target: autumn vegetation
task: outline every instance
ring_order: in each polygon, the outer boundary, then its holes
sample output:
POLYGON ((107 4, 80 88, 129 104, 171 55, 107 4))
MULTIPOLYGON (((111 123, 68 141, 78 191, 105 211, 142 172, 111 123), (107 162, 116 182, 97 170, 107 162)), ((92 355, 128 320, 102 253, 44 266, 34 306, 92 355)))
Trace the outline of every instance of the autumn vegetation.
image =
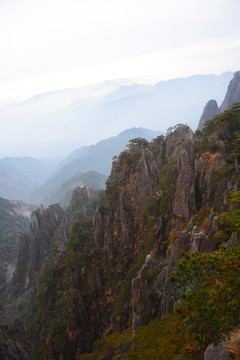
MULTIPOLYGON (((173 312, 161 321, 156 318, 137 330, 133 337, 130 321, 128 327, 119 331, 112 329, 101 338, 97 338, 97 333, 90 329, 82 329, 90 334, 83 353, 78 351, 78 341, 81 337, 81 332, 75 330, 81 322, 82 314, 86 309, 86 316, 90 316, 85 305, 94 300, 96 293, 90 281, 93 261, 97 259, 97 253, 94 242, 92 221, 76 222, 73 226, 71 236, 66 249, 44 272, 37 302, 38 310, 32 325, 33 333, 37 334, 36 359, 52 360, 64 358, 65 353, 70 351, 74 360, 102 360, 106 359, 137 360, 175 360, 202 359, 204 351, 210 343, 217 344, 230 336, 231 340, 227 349, 231 354, 239 351, 239 332, 231 333, 239 326, 240 292, 240 246, 238 240, 233 247, 227 246, 227 242, 234 233, 239 240, 240 230, 240 189, 230 188, 223 194, 220 203, 208 202, 192 214, 192 221, 173 235, 170 231, 173 215, 169 205, 172 201, 175 193, 177 156, 173 156, 162 166, 160 179, 142 214, 142 223, 145 230, 135 257, 134 261, 123 276, 118 299, 114 299, 113 317, 117 318, 122 309, 129 307, 131 292, 131 282, 143 264, 146 254, 153 250, 160 236, 157 232, 157 221, 159 213, 164 213, 166 225, 162 244, 165 253, 170 242, 174 242, 182 230, 191 230, 194 226, 204 230, 212 207, 218 212, 216 220, 218 228, 215 234, 216 250, 208 253, 183 252, 182 257, 178 262, 178 270, 169 276, 169 280, 175 284, 178 296, 173 312)), ((240 105, 236 104, 233 108, 217 116, 206 124, 201 135, 198 147, 200 153, 206 152, 224 154, 226 166, 215 174, 215 182, 223 178, 235 178, 239 172, 240 158, 240 105)), ((140 146, 147 144, 141 139, 135 139, 130 142, 128 151, 123 152, 115 161, 114 168, 119 167, 124 164, 130 169, 127 181, 136 175, 138 161, 141 157, 140 146)), ((106 195, 98 210, 104 215, 107 206, 112 202, 113 206, 112 215, 117 220, 118 211, 116 207, 122 184, 115 171, 107 181, 106 195)), ((154 269, 146 272, 146 281, 154 280, 157 274, 154 269)), ((119 275, 113 274, 114 280, 119 275)), ((93 316, 98 316, 97 310, 93 316)))

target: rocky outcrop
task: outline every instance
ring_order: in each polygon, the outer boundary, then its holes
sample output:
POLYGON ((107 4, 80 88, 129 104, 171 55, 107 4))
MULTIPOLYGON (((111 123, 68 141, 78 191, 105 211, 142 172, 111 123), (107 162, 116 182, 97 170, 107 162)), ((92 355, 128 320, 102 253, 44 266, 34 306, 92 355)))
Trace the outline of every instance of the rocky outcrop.
POLYGON ((17 251, 17 238, 20 233, 29 233, 30 219, 31 212, 34 208, 33 206, 27 205, 22 202, 18 201, 9 200, 0 198, 0 217, 1 221, 0 230, 0 293, 6 285, 11 279, 16 265, 17 251))
POLYGON ((228 88, 226 95, 220 108, 220 112, 224 112, 226 110, 230 109, 234 103, 240 102, 240 71, 236 72, 235 72, 234 76, 229 85, 228 88))
POLYGON ((12 279, 5 291, 4 296, 6 299, 4 310, 1 316, 1 322, 5 323, 13 320, 16 318, 21 317, 29 321, 34 313, 28 310, 34 300, 39 283, 39 275, 41 271, 47 264, 50 253, 55 247, 54 235, 57 229, 64 219, 66 215, 59 205, 53 205, 46 209, 42 206, 37 210, 32 213, 30 227, 31 231, 29 235, 23 234, 18 237, 17 245, 18 255, 16 266, 12 279))
POLYGON ((216 100, 209 100, 207 104, 205 106, 203 110, 203 112, 199 121, 199 123, 197 129, 201 131, 203 127, 207 121, 212 119, 214 116, 218 114, 219 110, 216 100))
MULTIPOLYGON (((210 252, 217 248, 215 234, 218 229, 218 223, 216 219, 217 208, 222 201, 222 195, 228 187, 234 188, 237 181, 237 175, 232 178, 214 178, 217 172, 226 168, 226 162, 219 151, 198 153, 198 141, 194 136, 192 131, 187 125, 179 125, 172 134, 168 135, 166 139, 158 138, 151 144, 141 143, 119 158, 112 171, 107 188, 107 195, 105 203, 100 206, 95 213, 94 218, 95 243, 98 250, 102 268, 107 272, 110 268, 118 274, 113 283, 109 282, 107 286, 111 288, 112 299, 120 295, 122 280, 127 281, 129 275, 132 271, 132 264, 136 264, 143 253, 141 249, 154 237, 154 245, 137 275, 132 281, 132 314, 134 331, 156 315, 160 320, 172 310, 177 297, 176 289, 168 280, 169 274, 177 269, 177 260, 181 257, 181 251, 204 252, 210 252), (201 217, 201 227, 197 224, 194 215, 201 217), (136 161, 131 162, 134 156, 136 161)), ((128 308, 130 304, 126 301, 119 314, 121 326, 126 326, 128 308)), ((214 142, 221 141, 221 133, 215 134, 214 142)), ((105 320, 112 326, 112 322, 110 318, 105 320)))
MULTIPOLYGON (((157 315, 160 320, 164 317, 172 310, 177 297, 176 289, 168 281, 169 274, 177 270, 177 262, 180 257, 181 251, 204 252, 214 251, 217 247, 215 236, 219 225, 216 219, 217 212, 216 208, 222 200, 222 195, 228 187, 239 189, 235 186, 238 184, 237 175, 233 178, 221 178, 216 181, 214 177, 217 172, 226 167, 226 163, 222 156, 219 152, 198 154, 194 138, 186 127, 182 125, 167 139, 165 148, 169 150, 174 143, 174 148, 170 153, 177 156, 177 164, 175 168, 176 175, 175 180, 174 194, 171 202, 168 204, 173 215, 171 219, 166 220, 173 236, 163 235, 167 228, 160 225, 161 239, 155 247, 152 254, 147 256, 145 263, 139 272, 137 277, 132 281, 132 309, 133 327, 134 331, 140 326, 144 325, 153 317, 157 315), (193 224, 194 219, 193 214, 199 213, 204 215, 197 215, 202 217, 201 222, 205 225, 200 227, 193 224), (186 143, 183 136, 180 141, 177 134, 186 134, 186 143), (167 242, 167 251, 163 252, 163 242, 167 242), (213 205, 211 209, 209 203, 213 205)), ((237 242, 236 235, 232 234, 228 242, 229 246, 237 242)), ((160 224, 163 218, 163 214, 158 213, 159 220, 155 219, 156 223, 160 224)), ((161 169, 160 171, 160 184, 161 182, 161 169)), ((157 196, 155 189, 154 195, 157 196)), ((160 201, 162 193, 160 193, 160 201)))
MULTIPOLYGON (((100 199, 100 192, 87 187, 77 187, 73 192, 71 199, 70 206, 67 212, 67 213, 71 218, 71 215, 76 216, 77 213, 81 212, 81 214, 82 218, 86 218, 90 216, 91 216, 93 211, 89 212, 88 209, 89 203, 93 203, 94 202, 98 203, 100 199)), ((72 217, 70 222, 72 222, 72 217)))
MULTIPOLYGON (((176 271, 182 251, 203 252, 211 252, 219 247, 215 235, 219 227, 217 219, 219 213, 229 208, 229 189, 239 190, 239 168, 231 165, 234 159, 226 156, 226 149, 231 153, 233 131, 224 123, 207 137, 203 134, 196 137, 187 125, 179 124, 172 133, 165 138, 159 137, 150 143, 143 139, 133 139, 128 151, 124 151, 113 164, 112 172, 107 182, 105 195, 100 198, 98 193, 86 188, 81 188, 74 192, 70 208, 65 214, 57 204, 45 210, 42 206, 32 216, 31 237, 23 236, 19 244, 19 251, 27 265, 19 269, 19 279, 15 278, 16 284, 28 291, 32 290, 36 291, 39 285, 39 276, 53 247, 60 249, 60 255, 54 259, 50 273, 50 280, 46 280, 42 289, 41 306, 38 310, 39 332, 40 350, 46 348, 50 355, 55 352, 54 341, 58 336, 65 341, 58 349, 57 357, 66 360, 72 359, 78 353, 90 351, 92 342, 117 330, 122 330, 129 326, 131 318, 134 331, 156 316, 161 320, 172 310, 179 295, 176 286, 168 281, 170 273, 176 271), (63 251, 70 233, 69 224, 77 220, 83 220, 92 213, 100 199, 99 205, 93 216, 93 229, 91 222, 78 221, 73 225, 71 235, 65 251, 63 251), (59 320, 64 326, 59 328, 59 320)), ((232 246, 239 238, 231 233, 225 242, 228 247, 232 246)))
POLYGON ((197 130, 202 130, 205 124, 208 120, 210 120, 219 113, 221 113, 231 108, 234 103, 236 103, 240 102, 240 71, 236 71, 234 75, 233 79, 231 80, 229 85, 224 99, 219 109, 216 100, 210 100, 205 106, 202 114, 198 124, 197 130))
POLYGON ((210 344, 207 348, 204 353, 204 360, 228 360, 229 358, 225 350, 223 345, 221 345, 215 346, 214 344, 210 344))
POLYGON ((168 253, 165 259, 158 260, 149 253, 145 259, 145 262, 139 272, 137 277, 132 280, 132 316, 133 320, 132 324, 134 332, 141 326, 145 325, 151 319, 157 316, 159 319, 163 319, 167 314, 173 310, 173 305, 176 300, 176 290, 173 285, 168 282, 168 278, 169 274, 177 269, 177 261, 179 260, 181 251, 189 249, 188 248, 190 236, 187 232, 182 232, 175 241, 172 248, 168 253))
POLYGON ((32 353, 32 345, 29 337, 29 333, 27 327, 23 323, 19 321, 15 321, 11 326, 0 326, 0 356, 1 360, 33 360, 32 353))
POLYGON ((34 315, 35 305, 34 305, 36 294, 41 282, 41 277, 44 269, 47 265, 51 264, 52 254, 55 249, 61 252, 64 250, 70 235, 72 225, 75 221, 87 218, 93 214, 98 204, 100 197, 99 192, 85 187, 78 187, 73 193, 70 207, 66 212, 61 208, 59 204, 52 205, 45 209, 42 204, 31 216, 30 234, 22 234, 18 236, 17 243, 17 248, 18 254, 16 266, 11 282, 7 286, 3 295, 5 299, 4 306, 0 319, 3 324, 18 318, 24 318, 25 321, 30 321, 34 315))

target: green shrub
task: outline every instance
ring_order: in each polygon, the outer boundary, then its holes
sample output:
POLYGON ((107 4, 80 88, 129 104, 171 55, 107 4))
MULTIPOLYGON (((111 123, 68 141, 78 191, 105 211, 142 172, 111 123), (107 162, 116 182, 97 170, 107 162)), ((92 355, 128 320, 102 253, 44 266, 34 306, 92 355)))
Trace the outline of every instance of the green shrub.
POLYGON ((133 341, 132 331, 130 327, 121 333, 117 332, 112 333, 112 334, 107 336, 104 340, 100 341, 100 340, 96 341, 93 352, 88 354, 80 354, 76 356, 75 360, 99 360, 109 358, 108 356, 109 352, 113 353, 113 357, 110 359, 115 360, 119 359, 124 360, 126 359, 126 354, 131 348, 133 341))
POLYGON ((234 165, 230 165, 224 169, 222 169, 216 172, 215 176, 214 177, 214 181, 217 181, 229 175, 233 172, 234 168, 234 165))
POLYGON ((182 360, 193 359, 193 354, 197 349, 197 347, 193 336, 177 313, 173 312, 160 322, 156 318, 147 325, 141 328, 135 333, 133 349, 126 357, 127 360, 182 360))
POLYGON ((237 192, 232 193, 230 197, 230 207, 229 211, 222 212, 218 217, 218 221, 221 227, 221 228, 215 235, 216 239, 220 238, 225 236, 225 240, 227 240, 230 236, 232 232, 236 232, 236 234, 240 235, 240 208, 239 210, 240 202, 240 191, 235 191, 237 192))
POLYGON ((151 280, 155 278, 156 277, 156 273, 155 270, 151 269, 147 272, 146 272, 145 276, 146 276, 148 280, 151 280))
POLYGON ((192 220, 193 225, 198 226, 206 226, 206 223, 203 221, 209 216, 211 209, 209 205, 207 204, 203 206, 202 207, 197 214, 197 215, 194 216, 192 220))
POLYGON ((182 296, 180 304, 175 309, 181 314, 191 330, 197 335, 199 345, 203 348, 212 342, 216 343, 235 326, 239 324, 240 292, 240 245, 233 248, 229 249, 223 248, 211 253, 194 253, 185 253, 183 258, 178 263, 179 269, 176 275, 180 286, 182 290, 182 296))

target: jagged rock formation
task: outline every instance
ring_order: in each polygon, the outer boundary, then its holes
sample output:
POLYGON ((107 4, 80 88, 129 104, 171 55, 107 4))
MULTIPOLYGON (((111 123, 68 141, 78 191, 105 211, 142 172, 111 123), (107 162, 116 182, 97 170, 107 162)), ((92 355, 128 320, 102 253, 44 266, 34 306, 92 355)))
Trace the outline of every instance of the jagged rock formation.
MULTIPOLYGON (((240 239, 233 230, 215 237, 220 225, 216 218, 220 213, 229 209, 231 193, 239 191, 239 140, 236 136, 239 125, 239 107, 236 106, 232 111, 221 115, 204 130, 202 135, 195 136, 187 125, 180 124, 165 139, 162 135, 150 143, 142 138, 134 139, 128 144, 129 149, 121 153, 113 163, 112 171, 106 185, 106 192, 94 214, 93 221, 76 221, 73 225, 68 244, 69 225, 71 221, 86 219, 93 213, 93 209, 99 199, 98 193, 85 189, 78 189, 74 194, 70 208, 66 214, 56 205, 46 210, 41 207, 32 217, 32 235, 39 238, 34 245, 41 256, 37 259, 33 256, 38 274, 46 263, 43 255, 49 254, 53 243, 61 251, 48 268, 47 276, 43 277, 39 291, 37 314, 33 326, 36 339, 38 358, 71 360, 78 354, 91 351, 92 343, 97 339, 117 330, 121 331, 128 327, 131 322, 134 331, 156 316, 161 320, 170 312, 179 296, 176 285, 169 282, 169 274, 177 270, 177 262, 181 255, 182 250, 194 252, 212 252, 224 242, 229 248, 240 239), (41 227, 45 220, 49 219, 49 226, 41 227), (87 200, 92 200, 95 205, 90 207, 87 200), (41 244, 43 227, 45 241, 41 244), (58 222, 61 216, 66 220, 58 222)), ((29 273, 29 261, 27 267, 22 269, 14 288, 19 284, 27 289, 33 281, 34 274, 29 273)), ((22 237, 20 254, 26 254, 30 258, 28 250, 31 246, 27 237, 22 237)), ((113 354, 106 357, 111 360, 113 354)))
POLYGON ((219 113, 221 113, 231 108, 234 103, 236 103, 240 102, 240 71, 236 72, 235 72, 234 76, 229 85, 224 99, 219 109, 216 100, 210 100, 205 106, 202 114, 197 128, 198 130, 202 130, 204 126, 207 121, 212 119, 213 117, 219 113))
POLYGON ((235 72, 234 76, 229 85, 228 88, 226 95, 222 104, 220 108, 220 112, 224 112, 226 110, 230 109, 234 103, 240 102, 240 71, 236 72, 235 72))
POLYGON ((105 189, 105 183, 107 179, 107 176, 98 173, 94 171, 91 171, 83 175, 82 173, 77 174, 71 178, 55 188, 48 196, 43 199, 43 204, 48 205, 56 203, 59 203, 63 209, 67 209, 70 206, 73 190, 79 187, 84 187, 87 183, 88 188, 95 189, 105 189))
POLYGON ((30 221, 30 217, 31 213, 35 208, 31 206, 19 201, 8 200, 0 197, 0 293, 6 283, 10 281, 14 270, 15 269, 17 253, 16 246, 16 241, 18 234, 23 233, 29 232, 30 221))
POLYGON ((2 322, 12 321, 18 316, 30 319, 34 310, 29 311, 30 304, 35 297, 36 291, 38 287, 38 274, 42 267, 46 266, 50 252, 53 250, 53 238, 56 230, 63 220, 65 216, 64 212, 59 205, 53 205, 46 209, 42 206, 31 214, 31 231, 29 235, 23 234, 19 236, 17 245, 18 251, 18 256, 15 270, 11 282, 10 282, 4 295, 7 301, 2 316, 2 322))
MULTIPOLYGON (((143 139, 134 139, 129 145, 129 150, 122 152, 113 164, 112 172, 107 182, 106 195, 95 212, 93 220, 94 240, 89 227, 78 225, 72 233, 68 249, 52 270, 58 274, 72 272, 71 276, 55 280, 53 287, 59 291, 72 294, 77 290, 78 297, 68 296, 61 305, 69 315, 65 319, 56 314, 49 321, 47 307, 54 309, 58 301, 52 296, 47 305, 43 299, 37 316, 40 322, 44 323, 48 331, 39 335, 42 350, 47 342, 46 334, 54 338, 51 328, 52 323, 63 321, 65 332, 61 333, 64 345, 57 351, 65 359, 69 359, 77 352, 85 352, 91 349, 90 337, 95 339, 116 330, 122 330, 127 327, 131 316, 134 331, 156 316, 161 320, 171 311, 178 296, 176 286, 167 281, 169 274, 177 269, 177 262, 181 255, 181 251, 204 252, 211 252, 219 247, 215 235, 219 225, 215 217, 228 203, 227 195, 223 200, 223 193, 228 189, 238 190, 239 169, 235 165, 234 158, 226 160, 224 155, 229 152, 234 153, 231 143, 234 130, 229 123, 224 124, 209 135, 204 133, 203 138, 196 138, 189 126, 179 124, 174 131, 165 138, 161 136, 150 143, 143 139), (76 245, 85 255, 85 261, 80 260, 79 267, 75 267, 76 245), (65 286, 74 276, 74 285, 65 286), (76 324, 80 324, 85 328, 85 332, 76 324), (230 172, 226 171, 229 166, 230 161, 230 172)), ((228 247, 233 240, 231 235, 227 241, 228 247)))
POLYGON ((229 358, 223 346, 222 345, 216 346, 213 345, 215 344, 210 344, 207 348, 204 354, 204 360, 228 360, 229 358))
POLYGON ((32 353, 33 347, 32 349, 32 344, 29 338, 29 334, 26 325, 19 321, 15 321, 11 326, 4 325, 0 327, 0 356, 1 360, 32 360, 33 356, 32 353))
POLYGON ((205 106, 203 110, 203 112, 199 121, 199 123, 197 129, 198 130, 202 130, 202 129, 204 125, 207 121, 212 119, 214 116, 218 114, 219 110, 216 100, 209 100, 209 101, 205 106))
POLYGON ((105 140, 100 141, 96 145, 86 146, 77 149, 59 164, 58 171, 52 177, 48 179, 44 185, 39 188, 32 194, 31 201, 34 203, 42 203, 45 205, 49 205, 58 202, 64 207, 68 206, 68 203, 71 197, 71 191, 78 186, 84 185, 96 190, 105 189, 105 182, 111 170, 112 158, 123 150, 130 139, 138 137, 143 137, 149 140, 163 133, 160 131, 154 131, 149 129, 137 128, 132 128, 122 132, 118 135, 105 140))
POLYGON ((71 224, 78 219, 83 219, 92 215, 99 201, 99 193, 98 191, 83 187, 74 190, 70 206, 65 214, 59 204, 52 205, 45 209, 41 204, 40 208, 33 212, 31 216, 30 234, 20 234, 17 240, 17 246, 18 256, 15 270, 11 281, 3 292, 3 298, 5 298, 3 310, 1 316, 1 322, 6 323, 17 318, 22 318, 26 321, 30 321, 35 311, 35 298, 40 282, 42 272, 45 267, 51 263, 52 255, 54 249, 58 249, 59 251, 63 251, 69 238, 71 229, 71 224))

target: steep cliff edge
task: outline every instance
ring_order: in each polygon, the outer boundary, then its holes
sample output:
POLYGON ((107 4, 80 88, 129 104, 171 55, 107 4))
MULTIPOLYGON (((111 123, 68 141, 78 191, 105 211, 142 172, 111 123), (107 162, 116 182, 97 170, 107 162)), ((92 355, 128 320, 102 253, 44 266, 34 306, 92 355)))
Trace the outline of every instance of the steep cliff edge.
POLYGON ((28 330, 26 325, 19 321, 15 321, 14 323, 9 326, 5 325, 0 326, 0 356, 1 360, 33 360, 33 347, 31 342, 29 336, 28 330))
POLYGON ((235 72, 234 76, 229 85, 228 88, 226 95, 222 104, 221 103, 220 112, 224 112, 226 110, 230 109, 234 103, 236 103, 240 101, 240 71, 236 72, 235 72))
POLYGON ((214 116, 218 114, 219 110, 216 100, 209 100, 207 104, 205 106, 203 110, 203 112, 199 121, 199 123, 197 129, 201 131, 203 129, 204 125, 207 121, 212 119, 214 116))
MULTIPOLYGON (((135 355, 127 354, 132 348, 131 332, 138 334, 139 327, 147 325, 154 318, 161 320, 173 311, 173 328, 185 328, 185 323, 176 315, 173 309, 180 300, 179 284, 169 281, 169 275, 178 269, 178 260, 184 256, 182 251, 189 252, 188 258, 183 258, 182 269, 191 261, 192 269, 199 262, 196 273, 207 263, 212 272, 213 265, 226 257, 233 270, 239 271, 239 252, 229 251, 239 240, 240 203, 239 180, 240 172, 239 168, 240 156, 239 152, 240 106, 236 104, 232 109, 220 114, 206 125, 201 134, 194 134, 187 125, 178 124, 167 137, 160 136, 150 143, 144 139, 138 138, 130 141, 127 149, 115 158, 104 196, 100 198, 98 193, 92 190, 79 188, 75 192, 67 214, 57 204, 46 209, 42 207, 32 214, 31 234, 20 237, 18 262, 15 273, 7 293, 10 305, 4 307, 4 316, 11 320, 13 315, 35 317, 31 327, 36 352, 35 359, 78 359, 114 359, 114 345, 119 344, 119 359, 138 359, 135 355), (119 339, 128 327, 128 351, 119 339), (36 309, 30 310, 29 305, 34 303, 32 297, 38 292, 36 309), (89 355, 83 354, 92 351, 93 344, 98 339, 98 349, 89 355), (203 253, 206 258, 197 257, 203 253), (107 346, 104 339, 110 339, 107 346), (51 251, 56 247, 55 256, 51 251), (225 245, 225 250, 218 249, 225 245)), ((231 289, 222 294, 226 302, 222 322, 217 329, 219 335, 237 325, 237 316, 233 316, 239 299, 229 297, 231 289), (232 305, 231 316, 226 320, 228 304, 232 305)), ((223 273, 228 267, 225 263, 218 268, 223 272, 215 278, 213 295, 225 286, 223 273)), ((188 349, 196 353, 198 349, 189 334, 189 339, 180 341, 186 345, 182 359, 190 359, 188 349)), ((199 279, 196 275, 189 288, 200 286, 206 274, 199 279)), ((203 335, 202 346, 211 338, 207 330, 203 335)), ((209 304, 208 312, 215 304, 201 299, 200 303, 209 304)), ((239 290, 229 277, 227 281, 232 284, 233 293, 239 290)), ((213 317, 208 316, 207 322, 213 317)))
POLYGON ((33 301, 35 297, 38 286, 38 274, 43 267, 46 266, 50 252, 53 248, 53 237, 56 230, 63 220, 65 215, 59 205, 53 205, 46 209, 42 206, 31 214, 30 235, 23 234, 18 237, 17 248, 18 254, 16 266, 11 282, 7 285, 6 290, 2 293, 5 300, 4 309, 1 315, 1 322, 5 323, 11 321, 20 316, 26 320, 31 318, 34 309, 30 306, 34 306, 33 301))
POLYGON ((18 253, 16 267, 11 280, 1 291, 2 302, 1 317, 1 323, 8 323, 16 319, 20 318, 27 322, 31 321, 35 311, 35 302, 36 294, 40 285, 43 271, 45 267, 50 265, 54 256, 64 250, 70 235, 72 223, 77 220, 84 219, 92 215, 98 204, 100 197, 100 192, 84 187, 78 187, 73 193, 70 206, 66 212, 61 208, 59 204, 52 205, 45 209, 42 205, 36 211, 32 212, 31 218, 30 233, 19 235, 17 241, 17 251, 18 253))
MULTIPOLYGON (((75 223, 66 249, 48 271, 39 294, 37 315, 33 324, 38 341, 37 350, 40 358, 48 352, 48 358, 56 358, 71 359, 78 354, 90 351, 94 340, 115 332, 123 330, 132 325, 134 331, 155 317, 161 320, 172 311, 179 296, 177 285, 168 281, 170 273, 176 271, 182 251, 211 253, 224 243, 229 247, 238 241, 238 231, 231 225, 225 233, 216 217, 221 213, 229 210, 231 196, 239 190, 239 144, 240 110, 236 105, 234 108, 220 115, 206 126, 201 137, 195 136, 188 126, 180 124, 165 138, 160 136, 150 143, 143 139, 135 139, 131 140, 126 151, 122 152, 114 161, 111 174, 107 182, 106 193, 94 215, 93 221, 75 223)), ((98 358, 89 355, 91 359, 98 358)))
POLYGON ((13 272, 15 268, 17 255, 16 242, 17 237, 21 233, 25 233, 29 232, 30 220, 30 216, 35 207, 31 206, 19 201, 8 200, 0 197, 0 293, 3 288, 11 279, 13 272))

